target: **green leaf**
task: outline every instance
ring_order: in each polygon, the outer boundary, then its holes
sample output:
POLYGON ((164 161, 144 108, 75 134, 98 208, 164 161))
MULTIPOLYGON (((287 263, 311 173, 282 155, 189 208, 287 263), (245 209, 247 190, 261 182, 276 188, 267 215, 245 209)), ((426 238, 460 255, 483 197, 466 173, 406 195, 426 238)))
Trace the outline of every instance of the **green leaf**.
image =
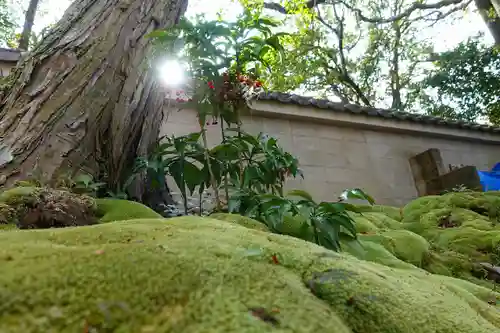
POLYGON ((358 199, 368 201, 372 206, 375 202, 374 199, 362 190, 358 188, 354 188, 356 189, 352 189, 343 191, 340 197, 344 199, 344 200, 353 199, 358 199))
POLYGON ((333 214, 336 214, 341 213, 345 211, 345 205, 342 203, 337 203, 323 202, 318 205, 318 209, 325 212, 333 214))
POLYGON ((83 184, 86 187, 88 187, 91 182, 93 182, 93 176, 88 174, 79 174, 74 178, 74 182, 83 184))
POLYGON ((355 221, 347 215, 342 215, 338 214, 340 215, 334 215, 329 217, 327 220, 333 224, 336 224, 346 229, 349 233, 355 237, 356 235, 355 221))
POLYGON ((198 186, 202 183, 204 179, 202 171, 196 166, 192 163, 185 161, 184 164, 184 180, 187 187, 191 194, 193 193, 196 187, 197 186, 198 186))
POLYGON ((171 163, 170 164, 168 168, 168 174, 170 174, 173 178, 177 186, 180 190, 184 197, 185 195, 185 185, 183 181, 183 171, 182 164, 181 160, 177 159, 171 163))
POLYGON ((287 211, 289 210, 290 202, 287 200, 276 196, 276 197, 270 200, 263 203, 262 203, 261 207, 262 211, 276 210, 281 211, 287 211))
POLYGON ((292 196, 299 197, 303 198, 312 203, 314 203, 314 199, 313 198, 307 191, 296 189, 295 189, 287 192, 287 196, 292 196))

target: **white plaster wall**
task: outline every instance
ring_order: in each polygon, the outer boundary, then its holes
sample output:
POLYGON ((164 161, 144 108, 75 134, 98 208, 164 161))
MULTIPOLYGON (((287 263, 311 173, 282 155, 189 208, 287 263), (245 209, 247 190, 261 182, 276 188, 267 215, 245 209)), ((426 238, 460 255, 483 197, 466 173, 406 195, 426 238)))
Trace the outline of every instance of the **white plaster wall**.
MULTIPOLYGON (((300 188, 308 191, 320 200, 335 200, 342 189, 357 187, 362 188, 372 195, 379 204, 402 205, 415 198, 417 194, 409 164, 409 158, 430 148, 438 148, 441 152, 445 165, 452 164, 474 165, 481 169, 489 169, 495 163, 500 161, 500 147, 499 143, 471 142, 467 139, 459 140, 448 138, 437 138, 426 134, 404 133, 394 133, 380 129, 363 129, 352 127, 339 126, 334 124, 313 122, 302 119, 268 118, 256 115, 243 117, 243 126, 246 131, 256 134, 261 131, 276 137, 283 147, 298 157, 306 180, 292 179, 287 182, 287 188, 300 188)), ((162 134, 182 135, 199 130, 194 111, 184 110, 178 112, 174 111, 169 114, 168 119, 162 126, 162 134)), ((220 125, 208 126, 207 132, 210 145, 214 145, 220 142, 220 125)), ((303 112, 308 112, 309 108, 303 107, 303 112)), ((498 137, 500 143, 500 133, 498 137)))

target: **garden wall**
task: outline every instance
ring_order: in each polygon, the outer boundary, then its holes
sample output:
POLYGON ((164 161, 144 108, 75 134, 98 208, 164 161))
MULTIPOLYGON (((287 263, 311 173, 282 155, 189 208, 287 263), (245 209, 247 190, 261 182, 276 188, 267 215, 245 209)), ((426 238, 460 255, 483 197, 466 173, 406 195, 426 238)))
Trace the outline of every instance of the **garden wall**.
MULTIPOLYGON (((411 157, 430 148, 436 148, 440 150, 445 165, 473 165, 482 170, 490 169, 496 162, 500 162, 500 131, 485 126, 473 128, 428 117, 393 117, 394 113, 384 110, 367 109, 351 105, 343 106, 333 103, 326 105, 314 105, 317 100, 311 100, 307 103, 303 100, 268 98, 252 103, 252 112, 243 117, 243 126, 246 131, 253 133, 264 132, 277 138, 283 147, 298 157, 305 176, 305 180, 293 179, 288 181, 288 187, 305 189, 320 200, 335 200, 342 189, 357 187, 363 188, 381 204, 402 205, 418 196, 409 162, 411 157)), ((190 110, 179 111, 174 106, 166 109, 166 117, 162 129, 162 135, 169 134, 181 135, 199 130, 194 111, 190 110)), ((208 126, 209 143, 214 145, 220 142, 220 125, 208 126)))

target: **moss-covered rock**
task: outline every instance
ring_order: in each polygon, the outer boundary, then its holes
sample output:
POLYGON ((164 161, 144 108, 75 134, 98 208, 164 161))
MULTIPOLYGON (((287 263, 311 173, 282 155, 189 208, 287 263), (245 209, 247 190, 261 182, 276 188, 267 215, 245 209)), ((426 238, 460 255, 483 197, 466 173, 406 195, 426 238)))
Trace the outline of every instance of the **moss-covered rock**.
POLYGON ((445 209, 463 208, 481 215, 490 219, 496 220, 500 215, 500 196, 475 192, 460 192, 458 193, 450 193, 440 196, 428 196, 417 199, 406 205, 403 209, 403 217, 402 221, 406 223, 417 222, 421 220, 422 215, 426 214, 434 210, 445 209))
POLYGON ((353 219, 355 221, 355 225, 357 233, 365 234, 366 233, 374 233, 378 231, 379 229, 375 224, 371 222, 365 214, 363 214, 351 213, 350 215, 353 219))
POLYGON ((0 192, 0 202, 4 203, 8 205, 16 205, 25 198, 31 198, 36 192, 40 190, 40 188, 36 187, 24 186, 19 187, 14 187, 0 192))
POLYGON ((221 213, 215 213, 210 215, 210 219, 211 218, 223 221, 231 222, 245 227, 251 229, 270 232, 267 226, 261 222, 255 220, 248 217, 242 216, 237 214, 221 213))
POLYGON ((398 207, 387 206, 381 205, 361 205, 357 206, 357 211, 364 213, 370 212, 373 213, 381 213, 386 216, 392 219, 397 221, 401 221, 403 217, 402 214, 402 209, 398 207))
POLYGON ((10 224, 14 224, 17 222, 16 219, 16 213, 15 209, 8 205, 4 203, 0 202, 0 225, 10 224))
POLYGON ((162 218, 162 216, 150 208, 142 204, 137 202, 119 199, 111 199, 105 198, 103 199, 95 199, 97 206, 97 214, 99 217, 99 223, 105 223, 115 221, 121 221, 142 218, 162 218))
POLYGON ((73 226, 90 225, 98 222, 95 216, 96 206, 93 198, 87 196, 75 194, 68 191, 52 189, 43 187, 39 188, 33 187, 16 187, 3 191, 0 195, 0 204, 2 204, 4 212, 8 211, 9 216, 6 220, 16 224, 20 229, 38 229, 73 226))
POLYGON ((402 223, 380 212, 367 212, 360 214, 353 215, 354 220, 358 220, 359 218, 363 218, 368 220, 374 226, 379 229, 391 229, 395 230, 399 229, 403 229, 402 223))
POLYGON ((406 230, 387 230, 385 231, 380 231, 375 234, 359 235, 360 239, 366 242, 373 242, 381 245, 397 258, 406 262, 421 267, 424 258, 430 250, 430 246, 426 239, 421 236, 406 230))
POLYGON ((33 231, 0 232, 0 259, 2 270, 0 277, 0 332, 7 332, 173 332, 327 332, 346 333, 353 332, 490 333, 500 330, 500 315, 494 303, 499 295, 485 288, 451 278, 433 275, 418 269, 397 269, 329 251, 313 244, 289 237, 265 233, 209 218, 183 217, 170 219, 133 220, 82 227, 33 231), (272 258, 273 254, 279 259, 278 265, 272 258))
POLYGON ((343 251, 352 255, 359 259, 368 261, 380 264, 386 266, 395 268, 410 269, 416 269, 416 267, 398 258, 392 253, 382 245, 378 243, 360 238, 358 242, 342 242, 342 251, 343 251))

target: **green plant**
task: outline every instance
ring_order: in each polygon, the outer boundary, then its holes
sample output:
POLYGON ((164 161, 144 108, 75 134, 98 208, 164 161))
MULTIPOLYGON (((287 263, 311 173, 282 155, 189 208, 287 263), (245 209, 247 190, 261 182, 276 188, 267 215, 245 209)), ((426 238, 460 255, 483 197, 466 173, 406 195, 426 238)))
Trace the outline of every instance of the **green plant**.
POLYGON ((217 158, 224 160, 227 164, 226 174, 229 175, 232 186, 238 189, 253 189, 259 193, 269 193, 283 195, 283 187, 287 176, 303 176, 298 166, 298 159, 291 154, 285 151, 279 146, 276 138, 270 137, 261 133, 256 136, 251 135, 240 130, 235 130, 238 135, 227 138, 225 142, 213 149, 217 158))
MULTIPOLYGON (((283 192, 286 176, 303 176, 298 167, 298 160, 279 146, 275 138, 269 138, 262 134, 254 136, 241 130, 240 113, 248 107, 248 101, 256 97, 264 88, 259 76, 270 68, 269 63, 277 64, 283 56, 284 49, 281 43, 286 33, 273 34, 272 29, 278 27, 281 22, 253 14, 248 10, 233 23, 200 20, 194 23, 184 19, 173 29, 153 32, 150 36, 156 38, 169 54, 182 54, 181 60, 187 63, 191 81, 186 90, 178 91, 176 102, 187 108, 196 110, 200 132, 190 134, 192 139, 189 144, 182 138, 172 139, 163 145, 164 149, 156 152, 154 167, 171 173, 183 195, 185 211, 187 215, 187 190, 192 193, 197 186, 200 194, 208 187, 214 191, 217 211, 223 209, 219 197, 219 188, 224 187, 228 211, 251 217, 264 222, 273 232, 284 233, 283 225, 286 215, 302 217, 307 221, 295 236, 313 241, 330 249, 339 250, 341 238, 355 239, 356 235, 352 219, 347 212, 354 209, 352 205, 342 202, 331 203, 327 202, 316 203, 306 192, 296 191, 291 194, 302 194, 302 198, 298 200, 285 197, 283 192), (206 126, 210 125, 209 116, 216 125, 220 119, 222 142, 214 148, 207 147, 206 126), (313 239, 307 236, 312 231, 313 239)), ((365 199, 373 204, 373 199, 360 190, 346 191, 346 196, 365 199)))
POLYGON ((201 134, 200 131, 186 135, 177 137, 173 136, 167 136, 163 137, 157 147, 148 158, 141 158, 136 161, 134 172, 136 174, 142 171, 146 171, 151 179, 151 186, 159 186, 164 180, 166 175, 172 176, 182 195, 184 204, 185 213, 188 214, 188 204, 187 206, 188 195, 193 193, 196 187, 202 187, 206 181, 205 170, 208 166, 203 167, 205 162, 204 155, 204 150, 198 142, 201 134))
POLYGON ((469 188, 465 185, 464 184, 460 184, 455 186, 449 190, 445 190, 441 193, 444 194, 458 192, 472 192, 473 190, 469 188))
POLYGON ((80 194, 85 194, 89 195, 96 196, 98 191, 106 186, 106 183, 104 182, 95 181, 93 176, 89 174, 79 174, 73 178, 73 183, 70 188, 72 192, 80 194))
MULTIPOLYGON (((353 241, 357 239, 356 235, 355 222, 348 212, 358 212, 355 206, 341 201, 333 202, 316 202, 308 192, 301 190, 291 190, 286 197, 270 194, 259 194, 248 190, 233 197, 230 207, 230 212, 236 212, 242 215, 250 217, 265 223, 270 230, 277 233, 284 233, 284 229, 293 233, 292 235, 318 244, 335 251, 341 250, 341 241, 353 241), (292 220, 299 223, 291 228, 284 225, 287 221, 287 215, 292 220)), ((368 201, 372 206, 374 199, 359 189, 345 190, 340 196, 346 199, 360 199, 368 201)))
MULTIPOLYGON (((220 118, 223 145, 227 143, 224 128, 224 122, 228 125, 235 124, 240 129, 240 112, 247 107, 247 102, 261 91, 263 85, 257 78, 264 65, 270 60, 280 56, 283 49, 279 40, 285 33, 272 34, 271 29, 279 26, 280 22, 269 18, 257 16, 246 10, 234 23, 199 19, 195 22, 184 19, 172 29, 156 31, 149 35, 158 41, 162 49, 172 55, 181 54, 181 61, 188 64, 190 83, 185 91, 177 91, 177 101, 190 109, 196 109, 202 144, 202 158, 191 156, 204 166, 202 170, 191 164, 186 164, 182 149, 176 149, 179 159, 170 166, 175 169, 172 173, 183 194, 184 202, 187 211, 185 183, 190 192, 199 185, 200 195, 205 188, 209 187, 214 191, 217 211, 222 209, 219 193, 220 182, 223 180, 227 198, 229 185, 229 173, 235 170, 234 165, 225 160, 218 160, 212 156, 220 151, 208 148, 205 126, 211 123, 207 120, 212 117, 212 124, 216 124, 220 118), (189 168, 189 175, 184 175, 179 170, 184 170, 189 168), (183 179, 187 176, 193 179, 183 179)), ((243 166, 239 164, 238 169, 243 173, 243 166)), ((231 143, 221 148, 227 150, 231 143)))

